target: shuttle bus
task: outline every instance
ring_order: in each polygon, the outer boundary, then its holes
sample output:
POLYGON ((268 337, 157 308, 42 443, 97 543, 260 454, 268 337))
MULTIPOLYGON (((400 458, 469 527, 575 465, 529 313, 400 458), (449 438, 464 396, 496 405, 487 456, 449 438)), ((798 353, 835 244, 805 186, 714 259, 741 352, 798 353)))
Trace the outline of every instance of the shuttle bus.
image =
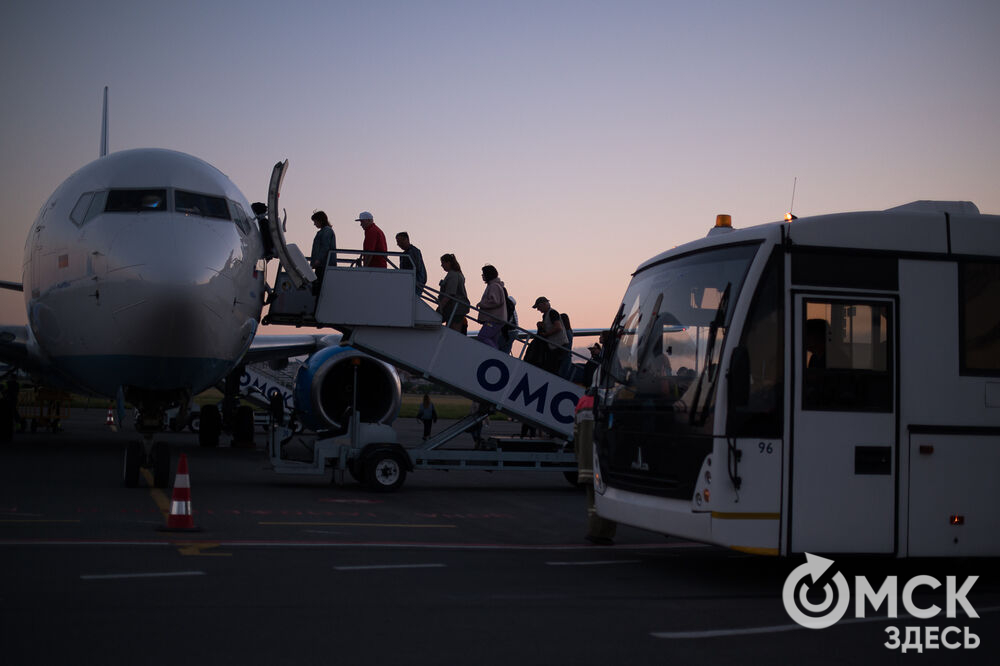
POLYGON ((615 319, 596 386, 594 450, 596 509, 601 516, 624 524, 756 554, 867 553, 898 556, 1000 556, 1000 216, 981 214, 973 203, 920 201, 884 211, 825 215, 734 230, 723 215, 707 237, 653 257, 637 268, 615 319))

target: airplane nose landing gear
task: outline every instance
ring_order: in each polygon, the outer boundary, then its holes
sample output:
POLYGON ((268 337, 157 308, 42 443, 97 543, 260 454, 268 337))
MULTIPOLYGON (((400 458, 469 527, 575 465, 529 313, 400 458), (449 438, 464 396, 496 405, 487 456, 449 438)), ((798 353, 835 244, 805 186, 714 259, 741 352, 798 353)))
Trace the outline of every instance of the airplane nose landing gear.
POLYGON ((152 486, 158 488, 167 488, 170 481, 171 454, 169 446, 164 442, 153 442, 154 435, 162 431, 165 417, 163 400, 143 400, 142 396, 138 396, 139 410, 136 421, 137 429, 143 437, 142 441, 129 442, 125 452, 123 475, 123 482, 126 487, 138 487, 142 468, 152 471, 152 486))
POLYGON ((151 433, 142 441, 133 441, 129 443, 125 451, 123 477, 123 482, 126 487, 138 487, 142 467, 151 470, 153 477, 153 487, 160 488, 168 487, 170 479, 171 456, 169 446, 163 442, 153 442, 151 433))

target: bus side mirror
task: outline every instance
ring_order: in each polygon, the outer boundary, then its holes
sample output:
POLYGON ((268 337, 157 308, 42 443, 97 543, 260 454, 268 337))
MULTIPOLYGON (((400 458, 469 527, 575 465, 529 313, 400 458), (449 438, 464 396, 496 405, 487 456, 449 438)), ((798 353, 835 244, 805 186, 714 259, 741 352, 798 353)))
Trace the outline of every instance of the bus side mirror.
POLYGON ((728 405, 730 413, 735 408, 747 406, 749 401, 750 385, 750 360, 746 347, 738 346, 732 352, 728 376, 728 405))

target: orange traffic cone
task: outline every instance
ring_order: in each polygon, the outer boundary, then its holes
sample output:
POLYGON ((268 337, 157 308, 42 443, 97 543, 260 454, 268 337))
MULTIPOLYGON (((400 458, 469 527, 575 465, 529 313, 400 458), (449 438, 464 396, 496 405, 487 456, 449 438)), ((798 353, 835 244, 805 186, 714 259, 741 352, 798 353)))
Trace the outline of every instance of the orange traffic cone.
POLYGON ((194 524, 191 506, 190 485, 186 454, 181 453, 175 478, 170 511, 165 527, 160 529, 166 531, 196 531, 200 530, 194 524))
POLYGON ((113 430, 116 430, 116 425, 112 406, 107 409, 106 424, 108 426, 113 430))

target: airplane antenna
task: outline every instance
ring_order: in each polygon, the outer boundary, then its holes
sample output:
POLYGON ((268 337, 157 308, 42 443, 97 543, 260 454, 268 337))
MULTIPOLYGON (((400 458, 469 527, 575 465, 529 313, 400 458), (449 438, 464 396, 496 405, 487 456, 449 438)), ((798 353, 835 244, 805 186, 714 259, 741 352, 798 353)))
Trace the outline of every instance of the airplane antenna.
POLYGON ((100 157, 105 157, 108 153, 108 87, 104 86, 103 101, 102 124, 101 134, 100 157))
POLYGON ((793 184, 793 188, 790 206, 788 212, 785 217, 785 220, 789 222, 798 218, 793 214, 794 203, 794 199, 797 182, 797 177, 794 177, 793 184))

